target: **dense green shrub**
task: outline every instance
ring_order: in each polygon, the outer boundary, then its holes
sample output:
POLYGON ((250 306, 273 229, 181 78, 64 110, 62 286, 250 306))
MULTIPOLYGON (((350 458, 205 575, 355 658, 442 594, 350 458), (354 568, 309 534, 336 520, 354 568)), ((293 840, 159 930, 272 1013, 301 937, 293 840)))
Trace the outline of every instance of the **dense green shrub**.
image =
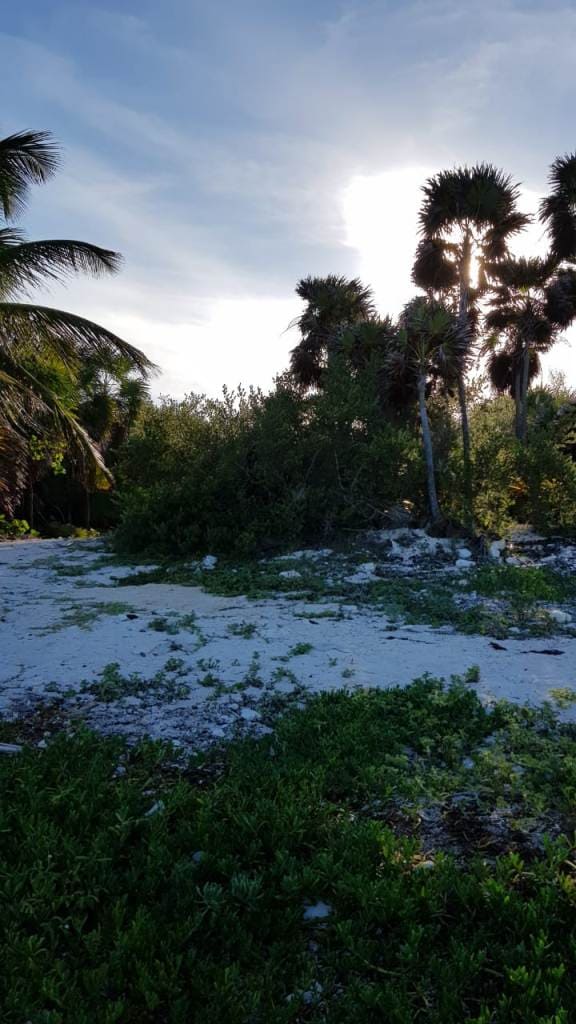
MULTIPOLYGON (((479 529, 490 534, 502 534, 515 523, 527 522, 543 532, 573 532, 576 528, 576 464, 570 453, 558 443, 555 410, 560 401, 544 390, 532 396, 529 443, 523 447, 513 435, 514 406, 510 397, 481 398, 473 405, 471 413, 475 489, 474 500, 475 521, 479 529)), ((441 478, 446 507, 455 519, 463 518, 462 496, 464 492, 463 468, 458 448, 453 448, 441 478)))
POLYGON ((25 536, 36 536, 35 532, 30 530, 30 527, 27 521, 23 519, 10 519, 0 513, 0 540, 14 539, 25 536))
MULTIPOLYGON (((286 376, 278 379, 270 395, 255 391, 225 392, 220 401, 193 394, 181 402, 169 399, 148 407, 121 454, 118 473, 121 520, 116 543, 124 553, 174 557, 210 551, 243 555, 332 538, 387 523, 390 508, 401 503, 408 504, 418 522, 427 520, 424 471, 418 427, 410 407, 394 415, 383 409, 377 369, 369 366, 353 375, 335 359, 325 373, 322 391, 304 393, 286 376)), ((524 447, 513 437, 514 406, 510 397, 487 398, 480 381, 471 397, 475 522, 480 531, 499 535, 516 522, 530 522, 541 531, 576 530, 576 464, 557 438, 557 412, 566 395, 542 389, 531 397, 529 444, 524 447)), ((429 401, 441 504, 451 521, 466 522, 464 471, 455 401, 439 395, 429 401)))
POLYGON ((329 537, 337 532, 381 525, 390 506, 409 497, 419 510, 424 509, 423 472, 418 436, 412 428, 391 423, 381 412, 374 377, 369 371, 354 382, 336 365, 331 371, 331 386, 318 395, 305 396, 286 378, 278 380, 274 391, 267 396, 257 391, 226 393, 220 401, 193 395, 181 402, 169 400, 148 409, 124 450, 119 468, 121 521, 116 540, 124 552, 150 552, 171 556, 213 550, 240 554, 329 537))

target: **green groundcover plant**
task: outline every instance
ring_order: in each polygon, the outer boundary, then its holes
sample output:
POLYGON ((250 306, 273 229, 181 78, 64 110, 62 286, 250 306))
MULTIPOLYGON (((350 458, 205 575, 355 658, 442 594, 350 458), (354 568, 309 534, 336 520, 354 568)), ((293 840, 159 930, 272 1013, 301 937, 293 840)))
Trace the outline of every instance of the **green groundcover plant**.
MULTIPOLYGON (((502 704, 485 709, 470 687, 479 679, 476 670, 447 687, 426 677, 405 690, 341 692, 316 696, 303 710, 286 713, 270 736, 243 740, 188 761, 169 748, 146 742, 133 748, 82 731, 0 761, 0 1003, 6 1024, 164 1024, 268 1024, 272 1022, 379 1022, 569 1024, 576 1000, 576 870, 571 844, 576 777, 575 728, 558 724, 550 707, 537 711, 502 704)), ((4 727, 5 738, 25 738, 26 723, 4 727)))

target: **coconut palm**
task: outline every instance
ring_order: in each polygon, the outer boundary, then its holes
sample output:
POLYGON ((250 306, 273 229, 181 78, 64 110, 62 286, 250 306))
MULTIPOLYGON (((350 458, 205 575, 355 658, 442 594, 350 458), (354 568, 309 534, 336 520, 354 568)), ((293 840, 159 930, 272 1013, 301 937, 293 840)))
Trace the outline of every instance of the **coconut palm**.
MULTIPOLYGON (((113 466, 119 449, 128 436, 131 428, 149 397, 149 383, 140 373, 134 373, 133 367, 123 357, 116 357, 104 364, 98 359, 87 360, 80 369, 77 380, 79 392, 76 415, 98 447, 108 466, 113 466)), ((84 480, 85 527, 90 527, 91 513, 91 489, 88 481, 84 480)))
POLYGON ((365 286, 357 279, 349 279, 335 274, 324 277, 308 277, 297 283, 296 292, 306 305, 301 315, 292 321, 288 328, 298 327, 302 338, 292 351, 290 358, 290 370, 296 381, 304 388, 321 386, 330 356, 337 349, 344 332, 355 325, 369 321, 376 315, 371 289, 365 286))
POLYGON ((512 236, 525 228, 531 219, 517 210, 519 188, 510 177, 490 164, 480 164, 469 168, 465 166, 441 172, 427 180, 423 187, 424 199, 420 212, 421 241, 418 246, 413 271, 414 283, 443 300, 457 314, 462 343, 458 376, 458 386, 465 465, 469 488, 471 484, 471 451, 465 380, 472 356, 478 320, 478 302, 488 287, 488 268, 506 257, 508 242, 512 236), (477 283, 473 282, 473 265, 477 267, 477 283))
POLYGON ((428 395, 439 382, 449 383, 457 377, 461 358, 462 334, 457 316, 439 301, 419 296, 406 305, 399 319, 395 346, 391 347, 387 360, 387 377, 392 387, 397 380, 401 382, 404 388, 411 386, 416 390, 425 461, 429 504, 433 524, 439 526, 444 520, 438 497, 433 440, 428 411, 428 395))
POLYGON ((0 231, 0 501, 10 514, 26 482, 26 438, 32 432, 39 435, 47 428, 59 431, 67 440, 100 474, 109 475, 99 452, 76 417, 42 376, 34 372, 34 360, 50 354, 73 372, 90 356, 105 360, 113 356, 120 356, 144 377, 154 368, 144 354, 108 330, 80 316, 26 301, 29 291, 38 284, 61 279, 75 272, 86 272, 96 275, 117 271, 120 261, 118 254, 91 244, 74 240, 29 241, 10 224, 25 209, 30 185, 47 181, 59 167, 59 151, 50 133, 27 131, 0 140, 0 205, 6 224, 0 231))
POLYGON ((107 455, 110 450, 116 451, 124 441, 144 405, 149 399, 149 382, 139 374, 135 374, 132 367, 125 359, 118 357, 104 365, 98 360, 88 360, 78 374, 80 394, 77 411, 78 418, 98 444, 100 451, 107 455))
POLYGON ((491 380, 496 390, 509 392, 515 400, 516 409, 515 424, 516 438, 526 444, 528 393, 530 382, 540 372, 540 355, 550 349, 576 316, 576 272, 570 269, 557 270, 556 258, 551 255, 545 258, 509 258, 492 267, 491 272, 497 284, 494 289, 490 309, 486 317, 486 325, 491 332, 486 348, 490 353, 488 365, 491 380))

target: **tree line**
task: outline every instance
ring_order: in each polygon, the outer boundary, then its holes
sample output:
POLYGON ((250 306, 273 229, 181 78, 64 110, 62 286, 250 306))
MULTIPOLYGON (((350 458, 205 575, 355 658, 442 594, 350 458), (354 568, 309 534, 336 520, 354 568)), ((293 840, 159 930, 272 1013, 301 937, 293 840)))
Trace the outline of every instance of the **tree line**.
POLYGON ((121 262, 119 254, 86 242, 68 239, 30 240, 15 225, 27 206, 30 186, 47 182, 60 166, 60 152, 49 132, 24 131, 0 140, 0 212, 4 221, 0 231, 0 507, 9 517, 20 507, 28 491, 27 514, 32 526, 34 518, 34 485, 43 472, 64 472, 64 467, 83 482, 87 499, 92 489, 110 486, 112 479, 108 456, 111 446, 127 428, 147 394, 147 380, 154 367, 141 351, 93 321, 67 312, 27 301, 34 287, 82 272, 96 276, 117 272, 121 262))
POLYGON ((490 381, 497 393, 509 393, 515 402, 515 435, 521 445, 527 442, 528 387, 541 371, 540 356, 550 349, 576 317, 576 153, 557 158, 549 170, 549 192, 540 203, 539 216, 549 246, 545 256, 516 257, 511 251, 511 244, 532 222, 533 217, 518 210, 520 187, 509 176, 489 163, 443 171, 425 181, 419 219, 420 233, 411 278, 421 293, 406 305, 396 323, 377 315, 371 291, 358 280, 335 276, 306 278, 296 288, 306 307, 296 322, 302 336, 291 354, 291 372, 303 387, 321 388, 331 358, 338 351, 348 359, 351 374, 370 358, 378 360, 383 408, 388 412, 417 402, 426 464, 428 495, 432 521, 439 525, 444 518, 437 494, 433 439, 428 412, 428 398, 439 391, 455 394, 458 398, 468 516, 472 519, 474 485, 466 378, 484 356, 490 381))
MULTIPOLYGON (((371 289, 358 280, 334 275, 301 279, 296 290, 304 305, 293 325, 300 333, 282 384, 306 398, 321 396, 342 366, 348 387, 374 381, 381 421, 405 426, 417 419, 423 455, 430 520, 439 529, 446 521, 437 479, 437 431, 430 405, 444 400, 457 410, 462 464, 463 518, 470 529, 474 524, 475 497, 482 482, 474 462, 470 417, 471 376, 479 365, 485 367, 495 393, 508 394, 515 403, 514 432, 519 447, 528 445, 528 398, 530 387, 540 372, 540 358, 576 319, 576 154, 558 157, 550 167, 548 191, 537 215, 547 242, 546 255, 514 256, 514 243, 532 223, 532 217, 519 209, 520 187, 510 176, 488 163, 442 171, 424 182, 412 279, 419 292, 395 319, 377 313, 371 289)), ((27 301, 33 287, 82 271, 97 275, 118 271, 120 255, 89 243, 72 240, 29 241, 14 225, 26 207, 31 185, 45 183, 59 168, 60 152, 49 132, 22 132, 0 141, 0 209, 5 224, 0 231, 0 508, 7 517, 23 511, 32 526, 35 518, 35 495, 42 478, 64 474, 77 481, 84 496, 84 523, 90 525, 90 494, 111 485, 114 466, 143 410, 149 408, 149 379, 155 368, 144 354, 108 330, 82 317, 27 301)))

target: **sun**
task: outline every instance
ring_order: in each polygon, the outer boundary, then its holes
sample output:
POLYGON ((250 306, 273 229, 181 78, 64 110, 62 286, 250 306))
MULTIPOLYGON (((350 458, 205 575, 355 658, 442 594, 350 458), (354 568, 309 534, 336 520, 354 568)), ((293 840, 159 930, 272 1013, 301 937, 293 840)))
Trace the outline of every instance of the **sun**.
MULTIPOLYGON (((378 304, 382 312, 397 316, 403 305, 417 292, 410 279, 418 237, 418 214, 422 199, 421 188, 426 179, 435 173, 437 169, 422 165, 403 167, 373 175, 356 175, 342 192, 342 209, 344 224, 344 244, 357 250, 359 258, 358 275, 372 286, 378 304)), ((522 235, 512 240, 511 249, 517 255, 531 254, 542 250, 542 230, 536 220, 522 235)), ((525 212, 534 213, 538 209, 539 194, 523 187, 520 203, 525 212)), ((478 283, 479 263, 478 254, 472 253, 471 279, 473 287, 478 283)))
MULTIPOLYGON (((397 316, 404 304, 418 292, 410 280, 418 236, 418 214, 422 199, 421 188, 426 179, 439 169, 420 165, 397 168, 373 175, 355 175, 341 193, 341 207, 344 226, 343 244, 357 251, 358 263, 354 273, 372 287, 380 313, 397 316)), ((512 239, 510 247, 515 256, 545 254, 546 240, 537 216, 540 193, 522 186, 519 205, 522 210, 533 215, 533 223, 520 235, 512 239)), ((573 349, 560 345, 543 358, 544 368, 564 371, 572 378, 574 371, 573 349)), ((478 258, 473 254, 472 269, 472 285, 478 284, 478 258)), ((576 330, 572 327, 567 333, 568 340, 576 336, 576 330)))
POLYGON ((343 192, 342 207, 345 230, 344 244, 357 250, 359 257, 358 275, 373 288, 377 303, 384 314, 397 315, 405 304, 417 291, 411 281, 411 273, 418 233, 418 214, 421 201, 421 186, 433 171, 425 166, 413 166, 387 171, 377 175, 358 175, 353 178, 343 192))

